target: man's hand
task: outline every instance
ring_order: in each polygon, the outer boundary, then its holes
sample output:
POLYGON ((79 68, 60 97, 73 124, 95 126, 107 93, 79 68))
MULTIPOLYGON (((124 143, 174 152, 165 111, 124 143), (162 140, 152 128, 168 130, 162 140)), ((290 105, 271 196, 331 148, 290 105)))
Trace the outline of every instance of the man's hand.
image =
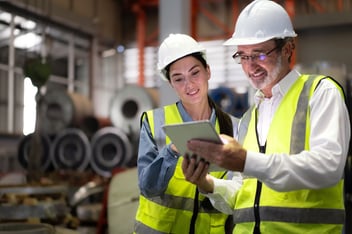
POLYGON ((246 150, 233 138, 227 135, 221 134, 220 136, 225 144, 218 144, 200 140, 192 140, 188 141, 187 146, 190 151, 199 156, 209 163, 215 164, 225 169, 233 171, 237 171, 242 172, 244 168, 246 157, 246 150))

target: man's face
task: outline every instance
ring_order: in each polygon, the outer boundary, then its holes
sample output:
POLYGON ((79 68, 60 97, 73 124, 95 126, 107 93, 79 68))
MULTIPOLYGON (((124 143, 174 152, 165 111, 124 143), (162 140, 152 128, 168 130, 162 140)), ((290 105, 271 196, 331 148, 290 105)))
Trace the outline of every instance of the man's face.
POLYGON ((266 97, 271 97, 271 90, 273 86, 277 83, 287 74, 289 69, 288 62, 283 60, 283 48, 276 46, 274 40, 270 40, 265 42, 257 44, 251 45, 242 45, 238 46, 238 50, 235 56, 236 56, 240 59, 242 67, 249 80, 249 81, 254 88, 259 89, 264 93, 266 97))

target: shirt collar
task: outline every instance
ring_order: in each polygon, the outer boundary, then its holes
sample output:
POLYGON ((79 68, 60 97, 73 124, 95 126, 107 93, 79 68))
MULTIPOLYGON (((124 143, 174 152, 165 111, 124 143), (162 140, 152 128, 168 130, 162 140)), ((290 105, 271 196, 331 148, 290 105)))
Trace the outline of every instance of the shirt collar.
MULTIPOLYGON (((179 112, 183 121, 186 122, 193 121, 191 117, 186 111, 181 101, 177 101, 176 105, 177 105, 179 112)), ((215 123, 216 117, 215 110, 216 109, 212 108, 210 119, 210 123, 211 121, 214 125, 215 123)))
MULTIPOLYGON (((296 70, 291 70, 285 77, 276 84, 274 85, 272 89, 273 97, 280 95, 284 96, 288 91, 293 84, 298 78, 300 75, 300 73, 296 70)), ((257 106, 265 97, 262 91, 261 90, 257 90, 254 97, 254 101, 257 106)))

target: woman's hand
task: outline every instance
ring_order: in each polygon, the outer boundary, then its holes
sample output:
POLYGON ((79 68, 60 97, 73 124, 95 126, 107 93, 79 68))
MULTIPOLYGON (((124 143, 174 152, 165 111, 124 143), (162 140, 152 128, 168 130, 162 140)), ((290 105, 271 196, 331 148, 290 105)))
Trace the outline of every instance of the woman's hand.
POLYGON ((191 157, 190 155, 186 153, 183 160, 182 165, 182 169, 186 180, 198 186, 199 190, 204 193, 209 193, 213 192, 213 188, 214 186, 213 181, 211 177, 208 173, 209 164, 207 161, 206 163, 204 159, 200 159, 197 163, 197 157, 193 154, 191 157))

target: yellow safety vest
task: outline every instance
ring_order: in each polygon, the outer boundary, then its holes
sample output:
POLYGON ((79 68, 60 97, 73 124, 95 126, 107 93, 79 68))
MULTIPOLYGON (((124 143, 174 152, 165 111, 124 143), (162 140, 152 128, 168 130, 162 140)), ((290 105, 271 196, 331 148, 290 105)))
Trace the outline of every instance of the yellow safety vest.
MULTIPOLYGON (((234 214, 234 219, 236 224, 233 233, 253 233, 257 214, 255 211, 255 200, 259 201, 259 224, 261 233, 279 234, 292 233, 341 233, 344 221, 343 180, 331 187, 322 189, 306 189, 287 192, 278 192, 269 188, 264 184, 258 185, 257 179, 253 178, 246 178, 236 198, 234 214)), ((325 76, 315 76, 302 75, 293 85, 279 106, 272 120, 269 131, 266 144, 266 153, 284 153, 293 154, 301 152, 303 150, 309 150, 310 123, 309 100, 318 84, 325 76)), ((245 135, 243 144, 246 149, 252 151, 259 152, 259 147, 257 141, 255 121, 256 110, 253 108, 250 115, 247 134, 245 135)), ((342 88, 338 87, 340 91, 343 94, 342 88)))
MULTIPOLYGON (((150 198, 140 195, 139 204, 136 216, 135 233, 145 234, 148 233, 156 234, 163 233, 188 234, 193 213, 196 190, 196 186, 186 181, 181 168, 183 157, 179 157, 174 174, 170 181, 164 194, 161 196, 150 198)), ((195 225, 195 233, 203 234, 210 233, 225 233, 225 223, 228 216, 211 207, 202 205, 205 198, 202 194, 198 194, 198 214, 195 225)), ((147 112, 148 121, 154 138, 160 147, 170 143, 170 139, 166 136, 160 133, 162 125, 183 122, 175 104, 152 110, 147 112)), ((226 171, 221 172, 212 172, 211 174, 218 178, 222 177, 226 171)), ((216 121, 215 129, 219 132, 219 123, 216 121)))

